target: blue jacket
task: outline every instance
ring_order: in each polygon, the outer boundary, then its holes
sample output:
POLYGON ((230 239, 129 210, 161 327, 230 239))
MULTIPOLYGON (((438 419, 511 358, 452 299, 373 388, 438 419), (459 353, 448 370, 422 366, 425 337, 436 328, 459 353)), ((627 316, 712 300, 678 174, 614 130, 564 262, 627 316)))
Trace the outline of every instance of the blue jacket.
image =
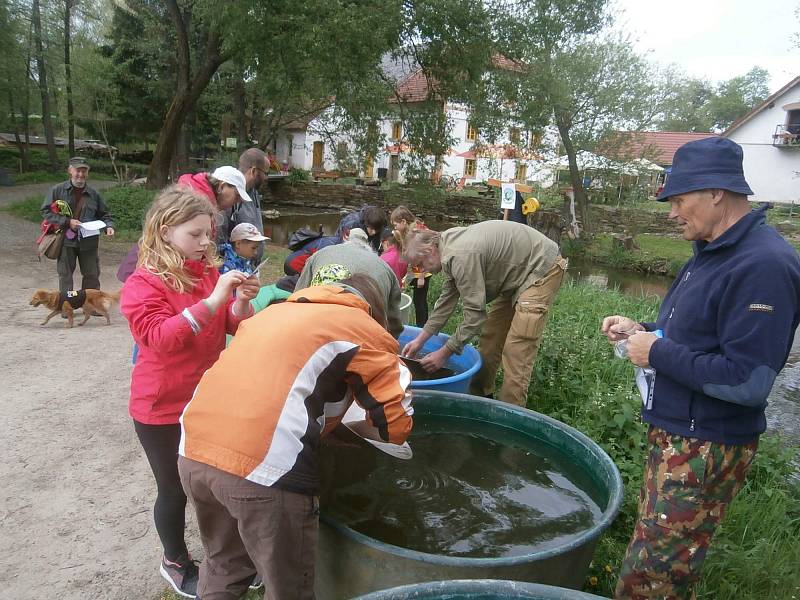
POLYGON ((751 442, 766 429, 765 405, 775 378, 786 362, 800 318, 800 259, 797 252, 771 227, 766 225, 763 208, 751 211, 713 242, 695 242, 694 255, 681 270, 663 301, 657 322, 644 324, 648 330, 663 329, 664 337, 655 341, 649 353, 649 364, 656 370, 651 409, 643 409, 644 420, 670 433, 718 443, 739 445, 751 442))
POLYGON ((238 270, 248 275, 254 271, 255 265, 252 260, 241 257, 235 251, 230 243, 224 243, 219 246, 218 251, 222 258, 223 262, 219 269, 220 273, 223 274, 233 270, 238 270))

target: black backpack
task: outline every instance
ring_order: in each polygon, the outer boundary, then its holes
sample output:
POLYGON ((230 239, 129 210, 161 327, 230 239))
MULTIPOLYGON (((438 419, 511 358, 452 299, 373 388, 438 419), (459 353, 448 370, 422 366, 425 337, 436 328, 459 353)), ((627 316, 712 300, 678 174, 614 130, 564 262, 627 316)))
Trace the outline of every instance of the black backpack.
POLYGON ((301 228, 290 234, 288 241, 288 248, 292 251, 296 251, 300 249, 308 243, 323 236, 322 231, 316 231, 306 228, 301 228))

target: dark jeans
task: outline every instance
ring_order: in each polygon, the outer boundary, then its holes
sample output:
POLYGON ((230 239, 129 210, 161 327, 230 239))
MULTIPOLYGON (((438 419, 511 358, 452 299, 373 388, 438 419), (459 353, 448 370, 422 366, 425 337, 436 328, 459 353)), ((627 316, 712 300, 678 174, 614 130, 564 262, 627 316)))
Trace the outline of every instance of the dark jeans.
POLYGON ((146 455, 157 484, 157 494, 154 507, 154 518, 156 529, 164 549, 164 554, 169 561, 178 562, 188 557, 188 551, 184 540, 185 520, 185 510, 187 499, 182 487, 177 467, 178 451, 181 433, 181 424, 155 425, 144 424, 134 420, 135 430, 146 455))
POLYGON ((266 598, 285 600, 308 600, 313 598, 314 574, 317 540, 319 505, 317 497, 260 485, 202 463, 180 456, 178 464, 183 485, 195 509, 205 556, 200 568, 200 576, 197 596, 203 600, 238 600, 247 588, 257 570, 262 575, 267 591, 266 598))
POLYGON ((427 299, 429 286, 431 277, 425 277, 423 287, 417 287, 417 279, 412 279, 411 283, 413 290, 412 294, 415 311, 415 322, 416 326, 422 328, 426 323, 428 319, 428 301, 427 299))
POLYGON ((57 262, 57 270, 59 278, 59 289, 62 293, 73 290, 73 275, 77 263, 79 263, 82 276, 82 284, 80 289, 100 289, 100 282, 99 278, 100 272, 98 250, 97 246, 87 249, 77 247, 63 246, 62 250, 57 262))

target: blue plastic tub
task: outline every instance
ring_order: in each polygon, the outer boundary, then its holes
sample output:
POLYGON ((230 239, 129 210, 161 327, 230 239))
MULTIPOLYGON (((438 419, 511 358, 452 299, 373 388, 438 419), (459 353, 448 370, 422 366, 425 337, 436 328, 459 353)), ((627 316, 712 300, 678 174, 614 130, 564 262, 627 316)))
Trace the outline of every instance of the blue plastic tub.
MULTIPOLYGON (((433 380, 412 381, 410 389, 416 389, 434 391, 445 391, 459 393, 469 393, 469 387, 472 376, 476 374, 481 367, 482 361, 479 352, 471 345, 466 345, 461 355, 453 354, 445 366, 455 372, 454 376, 433 380)), ((420 354, 426 354, 437 350, 443 346, 450 337, 445 334, 440 334, 430 338, 424 345, 420 354)), ((420 328, 406 325, 399 338, 401 351, 405 344, 413 340, 421 332, 420 328)))

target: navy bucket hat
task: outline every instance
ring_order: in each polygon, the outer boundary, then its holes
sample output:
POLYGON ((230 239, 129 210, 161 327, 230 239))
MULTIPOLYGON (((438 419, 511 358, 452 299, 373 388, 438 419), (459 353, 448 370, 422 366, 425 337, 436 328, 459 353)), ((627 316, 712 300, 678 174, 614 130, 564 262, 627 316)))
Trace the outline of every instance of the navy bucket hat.
POLYGON ((689 142, 680 147, 675 153, 671 172, 667 178, 665 186, 656 199, 663 202, 673 196, 704 189, 721 189, 747 195, 754 195, 745 179, 742 166, 743 154, 742 147, 727 138, 710 137, 703 139, 689 142))

